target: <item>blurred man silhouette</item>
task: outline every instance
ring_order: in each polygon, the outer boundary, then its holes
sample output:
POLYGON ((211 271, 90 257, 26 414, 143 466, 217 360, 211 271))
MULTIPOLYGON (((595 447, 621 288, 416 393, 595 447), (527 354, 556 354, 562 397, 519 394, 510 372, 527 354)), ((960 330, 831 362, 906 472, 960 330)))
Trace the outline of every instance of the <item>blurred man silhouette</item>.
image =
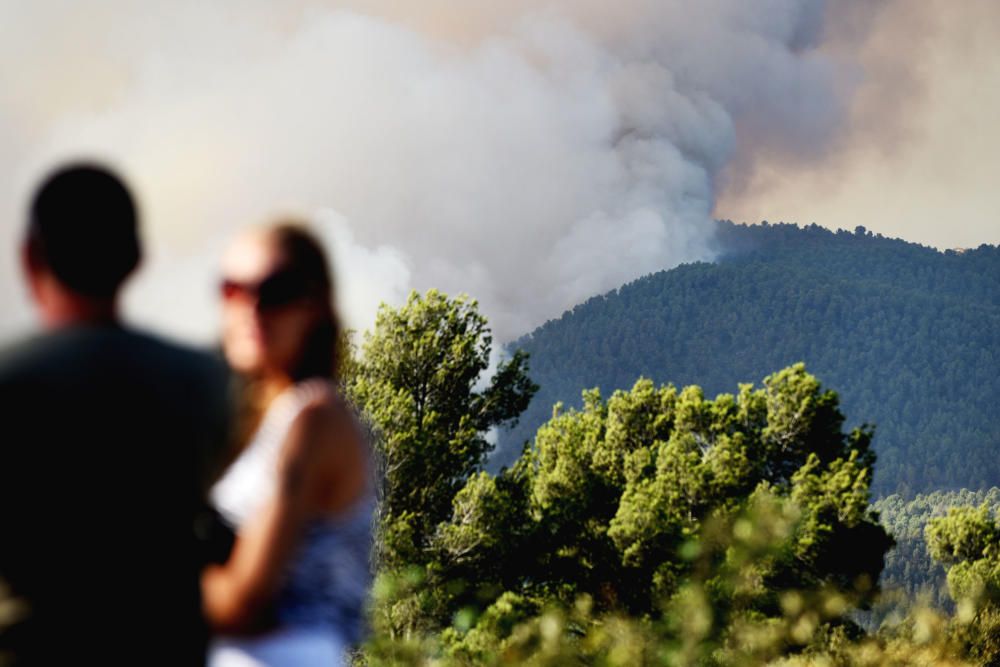
POLYGON ((30 205, 23 251, 25 276, 46 331, 0 351, 0 596, 0 664, 201 664, 205 636, 198 586, 201 558, 195 535, 207 485, 227 436, 227 377, 222 361, 133 330, 120 322, 118 305, 121 288, 141 260, 136 208, 126 187, 110 170, 93 164, 73 164, 55 172, 40 185, 30 205))

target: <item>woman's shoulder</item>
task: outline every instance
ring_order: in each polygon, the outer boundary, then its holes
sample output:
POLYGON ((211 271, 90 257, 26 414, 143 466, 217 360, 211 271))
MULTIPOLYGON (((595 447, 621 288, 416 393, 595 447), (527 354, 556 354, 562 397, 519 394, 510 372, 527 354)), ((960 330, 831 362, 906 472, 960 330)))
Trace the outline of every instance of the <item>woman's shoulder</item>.
POLYGON ((290 426, 279 463, 279 487, 289 492, 299 491, 310 494, 330 485, 336 480, 365 474, 368 458, 368 445, 349 405, 330 382, 330 386, 314 390, 308 401, 304 403, 290 426))
POLYGON ((304 408, 311 406, 316 403, 333 403, 337 401, 340 393, 335 383, 331 380, 323 378, 312 378, 300 381, 292 387, 292 392, 295 397, 297 403, 304 408))
POLYGON ((347 438, 360 438, 361 434, 354 413, 349 404, 333 382, 326 380, 310 380, 297 384, 296 393, 300 408, 290 427, 287 443, 288 455, 308 456, 316 450, 325 450, 331 444, 347 438))
POLYGON ((298 384, 295 389, 299 410, 296 420, 313 429, 320 429, 345 425, 354 418, 354 413, 351 405, 334 382, 326 379, 311 379, 298 384))

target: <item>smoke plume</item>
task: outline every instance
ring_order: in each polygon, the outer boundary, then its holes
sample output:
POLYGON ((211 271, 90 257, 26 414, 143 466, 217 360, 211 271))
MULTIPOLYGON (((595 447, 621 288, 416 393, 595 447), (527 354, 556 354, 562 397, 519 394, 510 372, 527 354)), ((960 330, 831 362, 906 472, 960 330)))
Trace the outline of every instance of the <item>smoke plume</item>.
POLYGON ((30 187, 55 161, 80 155, 104 157, 127 173, 142 202, 150 261, 126 296, 131 315, 184 336, 209 341, 215 328, 213 283, 220 249, 239 228, 287 211, 305 212, 333 247, 343 309, 353 327, 368 327, 379 299, 397 304, 410 288, 466 292, 479 299, 501 341, 525 332, 583 299, 651 271, 711 256, 711 219, 721 179, 757 151, 805 162, 823 154, 842 132, 851 95, 861 76, 856 64, 821 50, 834 7, 818 0, 664 2, 651 0, 510 0, 501 3, 431 0, 424 2, 274 2, 141 4, 114 0, 101 3, 4 3, 0 8, 0 189, 7 246, 0 268, 6 335, 30 321, 13 251, 30 187))
POLYGON ((718 216, 750 221, 785 219, 851 229, 860 224, 877 232, 942 248, 975 247, 983 243, 1000 243, 1000 189, 995 185, 1000 166, 1000 3, 995 0, 925 1, 890 0, 877 3, 849 3, 831 14, 819 52, 833 59, 854 64, 863 73, 847 103, 847 126, 818 159, 795 160, 761 146, 741 153, 726 169, 727 179, 716 206, 718 216), (752 160, 752 169, 742 162, 752 160))

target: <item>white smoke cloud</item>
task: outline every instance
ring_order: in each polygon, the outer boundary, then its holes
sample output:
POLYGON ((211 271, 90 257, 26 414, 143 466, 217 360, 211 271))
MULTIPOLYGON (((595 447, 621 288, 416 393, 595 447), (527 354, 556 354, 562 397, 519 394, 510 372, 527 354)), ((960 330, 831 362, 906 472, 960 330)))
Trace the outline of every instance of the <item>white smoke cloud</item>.
POLYGON ((336 211, 324 210, 315 215, 314 228, 331 251, 331 261, 337 268, 336 300, 338 308, 344 315, 346 327, 359 333, 369 328, 375 320, 379 304, 383 302, 395 304, 405 302, 411 283, 411 274, 407 258, 397 249, 391 246, 365 247, 357 242, 348 221, 336 211))
MULTIPOLYGON (((850 70, 817 52, 827 8, 821 0, 664 2, 575 0, 492 3, 434 0, 400 9, 399 3, 358 0, 332 9, 322 3, 171 3, 152 6, 114 0, 102 3, 6 3, 0 7, 0 164, 3 230, 13 244, 29 187, 56 160, 82 154, 106 157, 122 167, 142 197, 151 261, 127 297, 130 314, 181 335, 208 340, 215 330, 213 284, 219 250, 237 229, 288 207, 315 212, 316 225, 331 242, 348 323, 360 328, 370 325, 378 298, 399 303, 409 288, 466 292, 480 300, 500 341, 518 335, 593 294, 654 270, 710 256, 710 219, 720 172, 748 145, 804 156, 820 153, 839 129, 850 70)), ((0 263, 6 334, 28 321, 11 250, 0 263)))

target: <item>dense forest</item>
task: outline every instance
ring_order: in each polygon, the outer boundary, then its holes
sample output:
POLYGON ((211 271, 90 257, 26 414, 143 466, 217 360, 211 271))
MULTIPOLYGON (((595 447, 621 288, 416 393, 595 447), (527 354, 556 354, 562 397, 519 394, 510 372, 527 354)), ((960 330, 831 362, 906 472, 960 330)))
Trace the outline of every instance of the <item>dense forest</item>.
POLYGON ((607 665, 746 666, 1000 665, 1000 519, 995 510, 996 492, 925 496, 909 503, 892 496, 873 509, 870 485, 876 460, 869 427, 850 427, 837 393, 798 363, 734 386, 710 399, 697 384, 679 388, 641 379, 625 391, 585 391, 582 407, 556 410, 513 463, 494 474, 483 469, 492 446, 488 433, 518 418, 539 388, 529 377, 528 358, 517 352, 486 378, 493 339, 475 301, 431 291, 395 309, 384 305, 359 350, 345 344, 342 387, 373 435, 381 481, 376 582, 370 608, 371 636, 352 656, 357 665, 607 665), (948 608, 911 605, 894 618, 879 613, 883 600, 878 584, 895 529, 906 545, 923 533, 927 566, 946 572, 948 608))
POLYGON ((745 226, 723 221, 717 223, 718 262, 685 265, 644 277, 579 305, 510 345, 530 353, 530 376, 541 387, 517 427, 500 433, 493 470, 514 460, 558 402, 580 407, 582 389, 598 387, 607 392, 631 386, 640 376, 679 386, 697 383, 710 396, 799 361, 837 391, 853 425, 876 425, 874 448, 880 460, 872 487, 878 496, 896 492, 905 496, 942 489, 985 488, 1000 484, 1000 426, 994 407, 1000 384, 1000 251, 994 246, 944 252, 867 232, 862 226, 851 232, 786 224, 745 226))

